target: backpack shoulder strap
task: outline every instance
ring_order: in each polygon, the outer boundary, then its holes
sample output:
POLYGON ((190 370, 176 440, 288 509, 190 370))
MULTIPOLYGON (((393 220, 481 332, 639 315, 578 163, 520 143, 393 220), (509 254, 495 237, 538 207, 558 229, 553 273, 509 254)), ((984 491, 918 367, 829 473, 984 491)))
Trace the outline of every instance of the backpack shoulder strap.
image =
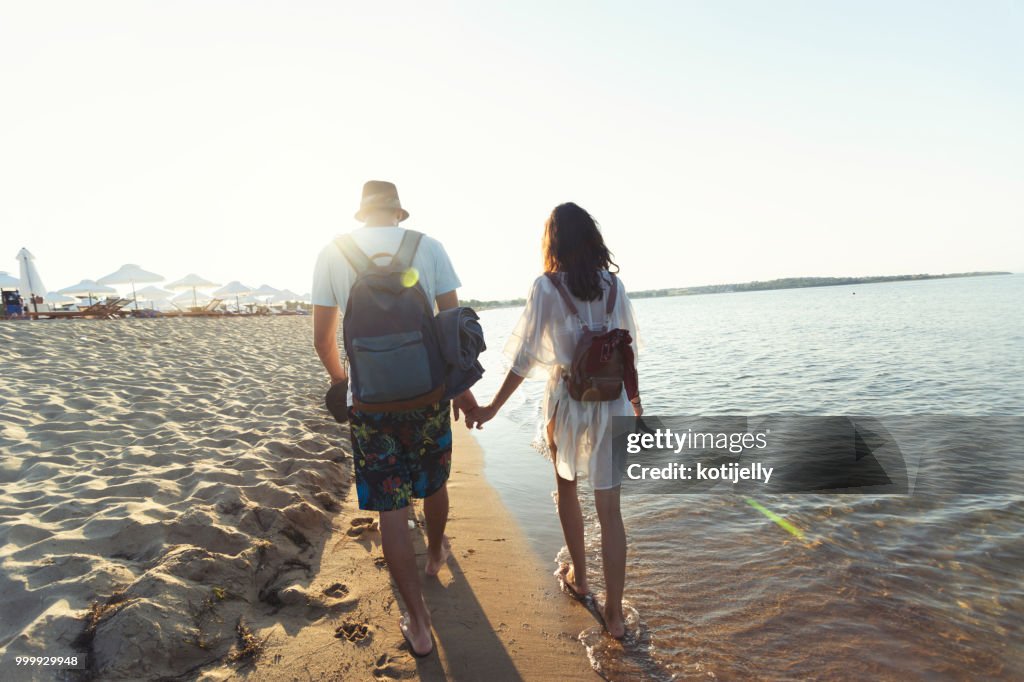
POLYGON ((356 274, 359 275, 373 265, 371 261, 355 242, 351 236, 346 234, 341 236, 335 240, 335 244, 352 267, 356 274))
POLYGON ((606 315, 610 318, 613 312, 617 298, 617 290, 618 288, 617 279, 614 273, 609 272, 610 280, 610 286, 607 299, 606 308, 606 315))
POLYGON ((399 247, 392 260, 392 265, 401 267, 405 269, 410 267, 422 237, 422 233, 412 230, 405 230, 399 247))
POLYGON ((577 317, 582 324, 582 319, 576 306, 568 292, 556 273, 548 272, 544 274, 547 277, 561 297, 572 314, 577 317))

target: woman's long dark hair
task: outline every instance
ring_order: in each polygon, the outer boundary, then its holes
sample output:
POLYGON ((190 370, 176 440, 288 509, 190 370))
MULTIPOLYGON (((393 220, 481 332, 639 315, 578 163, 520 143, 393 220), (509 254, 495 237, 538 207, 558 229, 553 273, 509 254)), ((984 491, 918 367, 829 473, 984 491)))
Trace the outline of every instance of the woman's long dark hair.
POLYGON ((600 298, 602 293, 599 271, 608 269, 618 273, 618 267, 611 259, 611 254, 604 242, 598 224, 588 212, 574 203, 568 202, 555 207, 546 222, 542 248, 545 272, 566 272, 567 283, 571 293, 581 300, 590 301, 600 298))

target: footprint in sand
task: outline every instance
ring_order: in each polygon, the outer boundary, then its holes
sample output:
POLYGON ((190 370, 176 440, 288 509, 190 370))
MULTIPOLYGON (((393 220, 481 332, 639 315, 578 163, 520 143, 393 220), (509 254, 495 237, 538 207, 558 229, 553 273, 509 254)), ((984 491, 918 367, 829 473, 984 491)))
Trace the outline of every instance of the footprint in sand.
POLYGON ((374 677, 381 679, 401 679, 404 675, 402 670, 398 667, 391 664, 393 660, 387 654, 383 654, 377 659, 373 673, 374 677))
POLYGON ((387 567, 387 562, 383 556, 379 556, 374 559, 374 566, 380 569, 387 567))
POLYGON ((360 623, 345 622, 344 624, 336 628, 335 637, 341 639, 345 639, 350 642, 357 643, 368 642, 371 637, 370 630, 366 624, 360 623))
POLYGON ((322 491, 314 494, 314 497, 326 511, 337 511, 338 505, 329 493, 322 491))
POLYGON ((323 589, 323 595, 336 598, 341 598, 347 596, 349 593, 349 588, 345 585, 337 582, 323 589))
POLYGON ((364 532, 372 532, 378 529, 377 521, 370 517, 360 517, 353 519, 350 523, 350 527, 346 534, 352 537, 358 537, 362 536, 364 532))

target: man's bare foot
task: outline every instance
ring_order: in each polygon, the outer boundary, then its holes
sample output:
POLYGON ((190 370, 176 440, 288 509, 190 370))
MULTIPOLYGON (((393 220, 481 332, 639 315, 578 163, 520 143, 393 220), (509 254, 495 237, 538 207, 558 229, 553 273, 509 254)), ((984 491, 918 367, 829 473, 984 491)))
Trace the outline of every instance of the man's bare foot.
POLYGON ((399 626, 405 640, 414 656, 419 657, 423 657, 427 656, 433 652, 433 639, 430 630, 429 624, 421 624, 418 628, 412 624, 410 616, 406 615, 399 620, 399 626))
POLYGON ((568 591, 576 598, 582 600, 589 596, 589 589, 585 579, 577 581, 574 568, 571 564, 566 563, 561 565, 559 569, 555 574, 568 591))
POLYGON ((626 633, 624 617, 620 607, 615 613, 610 607, 606 605, 604 612, 605 627, 610 636, 616 639, 622 639, 626 633))
POLYGON ((432 552, 428 550, 428 559, 425 568, 425 574, 432 577, 437 576, 441 569, 445 564, 450 556, 451 552, 450 542, 446 534, 442 539, 439 555, 435 557, 432 552))

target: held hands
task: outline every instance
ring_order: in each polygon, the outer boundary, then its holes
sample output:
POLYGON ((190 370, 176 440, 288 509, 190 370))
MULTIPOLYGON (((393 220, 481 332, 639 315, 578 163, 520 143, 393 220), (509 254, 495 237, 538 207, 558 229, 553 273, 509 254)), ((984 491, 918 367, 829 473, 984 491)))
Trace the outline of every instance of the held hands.
POLYGON ((452 400, 453 414, 455 421, 459 421, 460 413, 465 415, 465 422, 468 429, 476 428, 481 430, 483 423, 493 418, 498 409, 491 406, 480 406, 471 391, 472 390, 468 390, 456 397, 452 400))
POLYGON ((478 430, 482 429, 482 425, 493 418, 499 409, 491 404, 484 406, 480 406, 466 415, 466 422, 467 428, 471 429, 475 426, 478 430))
POLYGON ((467 390, 455 397, 452 401, 452 408, 454 420, 459 422, 460 412, 466 414, 467 427, 471 428, 469 425, 470 414, 479 407, 477 401, 471 390, 467 390))

